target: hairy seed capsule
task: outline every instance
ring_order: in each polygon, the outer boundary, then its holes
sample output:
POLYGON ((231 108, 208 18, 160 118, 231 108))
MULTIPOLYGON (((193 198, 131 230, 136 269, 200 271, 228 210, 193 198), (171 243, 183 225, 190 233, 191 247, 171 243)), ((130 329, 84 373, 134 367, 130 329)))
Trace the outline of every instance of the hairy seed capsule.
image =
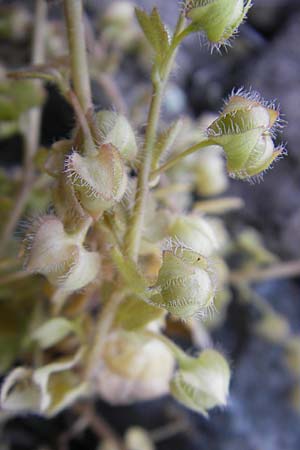
POLYGON ((78 153, 74 152, 66 159, 66 170, 74 187, 77 196, 82 206, 92 217, 96 218, 100 216, 104 211, 109 209, 122 199, 126 189, 127 181, 127 176, 125 167, 119 151, 112 144, 103 144, 94 155, 83 156, 78 153))
POLYGON ((246 15, 251 5, 251 1, 247 1, 245 5, 244 0, 187 0, 185 7, 186 17, 192 21, 193 28, 197 31, 203 30, 206 33, 208 40, 214 44, 222 44, 232 37, 245 18, 246 15))
POLYGON ((275 149, 272 137, 272 132, 274 125, 277 120, 279 115, 278 111, 273 108, 268 106, 259 98, 240 91, 231 97, 218 118, 208 127, 207 132, 209 140, 216 144, 222 146, 227 158, 227 169, 231 176, 242 179, 257 175, 269 168, 272 163, 282 152, 282 148, 275 149))
POLYGON ((98 273, 100 268, 100 261, 98 253, 87 251, 83 246, 78 235, 67 234, 64 229, 62 222, 54 216, 49 215, 41 218, 29 229, 25 239, 25 244, 27 247, 27 254, 26 267, 29 272, 42 274, 47 277, 50 283, 64 291, 71 292, 82 288, 94 280, 98 273))
POLYGON ((94 378, 94 385, 101 397, 112 404, 127 404, 137 401, 152 399, 167 393, 169 389, 169 383, 173 373, 174 367, 174 357, 167 347, 156 339, 144 339, 140 336, 134 333, 128 333, 116 330, 107 337, 104 348, 103 357, 97 361, 92 377, 94 378))
POLYGON ((208 410, 217 406, 222 406, 226 404, 228 394, 230 377, 230 370, 227 362, 223 356, 218 352, 211 349, 206 349, 196 358, 188 358, 179 364, 179 369, 175 374, 171 382, 170 387, 172 395, 181 403, 187 407, 198 412, 206 416, 208 410))
POLYGON ((163 262, 158 277, 156 286, 160 291, 160 295, 154 296, 153 301, 172 314, 180 318, 187 319, 193 316, 206 316, 209 311, 213 306, 214 290, 213 281, 208 269, 207 261, 197 253, 183 248, 177 250, 165 251, 163 255, 163 262))
POLYGON ((212 146, 208 149, 203 149, 197 156, 197 160, 192 168, 195 175, 195 182, 197 193, 202 196, 215 196, 224 192, 228 186, 228 178, 225 166, 225 162, 220 148, 216 146, 212 146))
POLYGON ((98 127, 101 137, 101 142, 104 144, 111 144, 115 146, 119 151, 122 156, 125 160, 133 160, 137 153, 137 145, 135 136, 132 128, 125 116, 116 113, 112 111, 103 110, 105 111, 99 111, 96 115, 96 123, 98 127))
POLYGON ((213 229, 205 219, 201 217, 193 215, 183 216, 177 218, 170 227, 170 236, 182 243, 186 247, 203 256, 207 257, 211 255, 215 252, 218 246, 216 237, 213 229))

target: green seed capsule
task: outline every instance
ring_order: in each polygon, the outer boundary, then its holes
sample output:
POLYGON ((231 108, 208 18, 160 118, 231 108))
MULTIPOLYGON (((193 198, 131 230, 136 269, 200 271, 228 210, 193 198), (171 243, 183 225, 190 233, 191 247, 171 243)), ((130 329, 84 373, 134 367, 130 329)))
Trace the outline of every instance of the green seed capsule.
POLYGON ((207 257, 216 251, 218 246, 216 237, 213 229, 205 219, 201 217, 193 215, 183 216, 177 218, 170 227, 170 236, 182 243, 185 247, 189 248, 203 256, 207 257))
POLYGON ((153 298, 153 302, 179 318, 186 319, 197 315, 202 317, 207 315, 211 308, 213 308, 214 286, 211 275, 208 269, 207 261, 196 252, 182 248, 175 251, 165 251, 163 255, 163 262, 159 273, 157 282, 155 287, 159 289, 160 294, 153 298))
POLYGON ((218 45, 222 44, 232 37, 245 18, 246 15, 251 5, 251 1, 244 2, 244 0, 189 0, 186 2, 185 9, 187 18, 191 20, 194 30, 199 31, 203 30, 206 34, 209 41, 218 45))
POLYGON ((98 253, 87 251, 83 246, 79 235, 72 235, 65 232, 62 222, 54 216, 49 215, 41 218, 29 229, 25 239, 27 254, 26 267, 29 272, 42 274, 47 277, 50 283, 64 291, 71 292, 82 288, 94 280, 100 269, 100 259, 98 253))
POLYGON ((112 208, 115 204, 121 200, 125 192, 127 183, 127 176, 125 167, 119 151, 112 144, 103 144, 94 155, 83 156, 78 153, 74 152, 66 159, 66 170, 74 187, 78 199, 82 206, 92 217, 97 218, 106 210, 112 208))
POLYGON ((217 120, 216 120, 208 127, 207 132, 210 141, 221 146, 222 146, 227 158, 227 167, 229 174, 233 177, 242 179, 251 177, 259 174, 268 168, 272 163, 282 152, 283 148, 275 149, 272 137, 272 130, 279 115, 278 111, 271 107, 265 106, 264 102, 255 97, 251 99, 251 96, 240 91, 231 97, 217 120))
POLYGON ((112 111, 103 110, 105 111, 99 111, 96 115, 96 123, 98 127, 101 137, 102 144, 111 144, 117 148, 122 156, 126 160, 133 160, 137 153, 137 145, 135 136, 132 128, 125 116, 116 113, 112 111))
POLYGON ((224 192, 228 186, 228 176, 226 171, 225 162, 220 148, 216 146, 212 146, 207 149, 201 150, 197 156, 197 160, 193 166, 193 170, 195 175, 195 181, 197 193, 202 196, 215 196, 224 192))
POLYGON ((217 406, 225 406, 228 394, 230 377, 230 370, 227 362, 223 356, 218 352, 211 349, 206 349, 196 358, 188 358, 179 363, 179 369, 175 374, 171 382, 170 387, 172 395, 181 403, 187 407, 206 416, 208 410, 217 406))
POLYGON ((169 385, 174 369, 174 357, 167 347, 156 339, 144 339, 136 333, 126 333, 117 329, 109 334, 105 340, 103 353, 102 357, 95 361, 95 366, 91 374, 91 378, 98 395, 111 404, 130 404, 135 401, 148 400, 168 393, 169 385))

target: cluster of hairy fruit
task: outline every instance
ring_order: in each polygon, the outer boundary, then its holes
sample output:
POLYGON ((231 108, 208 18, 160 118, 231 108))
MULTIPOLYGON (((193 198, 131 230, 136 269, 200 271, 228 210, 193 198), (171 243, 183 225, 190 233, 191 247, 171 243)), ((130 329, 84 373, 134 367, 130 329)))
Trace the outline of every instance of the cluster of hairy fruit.
MULTIPOLYGON (((167 211, 156 203, 152 211, 151 206, 154 196, 150 194, 149 212, 152 228, 159 228, 161 217, 164 216, 163 230, 150 230, 146 225, 144 241, 136 268, 145 283, 138 293, 134 281, 124 286, 128 293, 116 317, 115 326, 106 338, 105 351, 87 376, 91 389, 112 403, 125 403, 155 397, 169 392, 184 405, 206 415, 209 408, 226 403, 230 377, 229 367, 224 357, 214 350, 207 350, 192 358, 186 355, 176 358, 178 369, 174 372, 174 355, 165 345, 152 338, 144 338, 131 332, 137 330, 153 330, 160 331, 167 313, 182 320, 189 320, 196 317, 205 318, 214 310, 214 301, 220 281, 217 274, 221 261, 217 255, 220 244, 218 234, 207 218, 201 215, 167 211), (149 265, 144 261, 149 251, 154 259, 149 265), (153 214, 157 214, 158 225, 153 224, 153 214), (107 389, 107 379, 110 379, 111 389, 107 389), (162 359, 166 362, 162 368, 162 359)), ((73 139, 55 143, 45 163, 45 169, 53 179, 53 212, 33 221, 28 230, 25 239, 27 271, 43 274, 57 291, 67 296, 92 284, 98 285, 112 278, 112 274, 107 275, 107 258, 113 250, 109 243, 104 256, 98 248, 87 247, 89 233, 95 224, 102 224, 108 212, 114 218, 120 245, 124 240, 130 200, 124 200, 128 187, 136 182, 129 177, 130 167, 136 167, 138 145, 134 132, 127 119, 121 115, 107 111, 100 111, 93 119, 94 135, 93 146, 87 145, 80 131, 74 130, 73 139)), ((278 119, 278 111, 255 96, 238 91, 229 98, 218 118, 208 125, 204 134, 208 142, 205 159, 209 158, 209 146, 220 146, 226 154, 228 173, 239 178, 248 178, 263 172, 281 152, 274 148, 272 128, 278 119)), ((12 371, 12 377, 8 378, 9 389, 5 386, 2 402, 9 410, 11 399, 7 392, 13 392, 20 374, 12 371)), ((109 265, 111 271, 117 271, 112 257, 113 264, 109 265)), ((48 404, 47 410, 38 411, 47 414, 52 410, 48 404)), ((217 156, 212 152, 213 162, 217 156)), ((127 258, 129 266, 134 263, 127 258)), ((214 163, 211 169, 214 176, 214 163)))
MULTIPOLYGON (((53 188, 53 202, 55 213, 41 217, 30 225, 25 241, 27 250, 26 265, 29 271, 38 272, 46 276, 51 283, 63 290, 70 291, 80 289, 92 281, 100 270, 100 258, 98 253, 87 250, 84 245, 87 232, 92 223, 98 222, 106 211, 110 211, 123 200, 129 184, 128 173, 137 154, 137 144, 133 130, 125 117, 109 111, 97 112, 94 122, 98 130, 93 148, 84 146, 80 136, 76 135, 73 140, 60 141, 54 145, 46 163, 46 170, 55 180, 53 188)), ((275 148, 273 138, 279 114, 274 107, 266 104, 255 94, 248 94, 241 90, 230 96, 218 118, 207 127, 205 133, 209 146, 220 146, 226 155, 228 172, 231 176, 242 179, 250 179, 263 173, 283 151, 283 147, 275 148)), ((171 312, 184 319, 195 314, 201 314, 212 304, 213 294, 213 284, 207 259, 212 250, 207 244, 204 249, 203 242, 208 242, 209 231, 200 223, 192 223, 187 217, 185 225, 177 221, 170 229, 170 236, 174 238, 172 246, 163 252, 162 264, 156 284, 158 292, 154 297, 154 301, 171 312), (200 237, 193 236, 192 230, 197 231, 201 230, 200 237), (190 233, 192 237, 186 240, 190 233)))
MULTIPOLYGON (((50 415, 58 412, 77 396, 95 391, 112 403, 124 403, 152 398, 169 392, 184 405, 205 415, 210 408, 226 403, 230 377, 230 370, 225 358, 218 352, 208 349, 193 357, 171 349, 154 337, 136 334, 131 331, 160 332, 167 314, 186 321, 196 317, 205 318, 213 309, 218 283, 216 261, 219 243, 218 236, 205 216, 184 213, 179 209, 171 211, 150 192, 148 219, 147 210, 138 262, 131 261, 124 243, 133 210, 132 197, 137 188, 135 178, 130 176, 133 168, 139 173, 140 167, 137 139, 127 117, 108 111, 101 111, 87 119, 91 135, 86 135, 80 128, 76 128, 71 139, 60 141, 53 145, 45 164, 45 171, 53 178, 52 201, 54 211, 35 220, 29 225, 25 239, 26 268, 29 272, 42 274, 60 295, 67 297, 95 283, 107 298, 106 286, 113 291, 115 281, 123 284, 126 294, 116 315, 115 322, 105 338, 104 351, 88 372, 83 370, 84 383, 79 386, 70 378, 70 389, 59 403, 52 404, 49 379, 53 381, 53 373, 70 370, 85 358, 82 351, 60 364, 49 364, 36 371, 19 368, 10 374, 1 391, 1 401, 3 408, 14 410, 25 388, 30 385, 34 404, 26 399, 22 409, 50 415), (97 229, 107 225, 112 235, 105 244, 97 242, 97 229), (113 246, 118 247, 121 258, 115 258, 113 246), (174 372, 175 360, 178 368, 174 372)), ((263 173, 283 151, 282 147, 275 148, 274 133, 279 122, 279 113, 275 107, 264 102, 259 96, 239 90, 231 95, 217 118, 207 126, 201 138, 206 142, 205 167, 201 172, 209 182, 204 187, 207 192, 216 193, 223 189, 216 177, 224 166, 218 162, 225 155, 228 175, 241 179, 250 179, 263 173), (220 147, 223 156, 214 152, 210 155, 210 147, 220 147)), ((245 17, 251 3, 242 0, 188 0, 184 6, 184 13, 189 22, 187 29, 191 32, 202 31, 213 45, 222 45, 232 36, 245 17)), ((40 336, 51 335, 51 330, 64 328, 67 324, 56 321, 40 332, 40 336)), ((154 184, 159 183, 159 176, 154 184)))

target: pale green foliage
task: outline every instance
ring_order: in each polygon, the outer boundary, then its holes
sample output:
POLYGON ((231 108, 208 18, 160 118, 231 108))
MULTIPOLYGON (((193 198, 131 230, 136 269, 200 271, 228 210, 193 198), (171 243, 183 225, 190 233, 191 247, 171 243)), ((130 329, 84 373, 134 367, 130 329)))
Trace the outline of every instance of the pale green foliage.
POLYGON ((170 41, 168 32, 165 26, 162 21, 157 8, 153 8, 152 12, 148 15, 147 13, 140 9, 136 7, 136 16, 143 31, 149 43, 152 47, 155 53, 156 62, 159 68, 163 63, 165 58, 168 51, 170 47, 170 41))
MULTIPOLYGON (((180 42, 191 33, 202 30, 213 44, 219 46, 232 36, 245 17, 251 3, 240 0, 194 0, 186 2, 173 32, 169 32, 155 7, 150 14, 137 8, 135 12, 141 31, 133 23, 133 4, 116 2, 99 21, 105 45, 95 39, 95 55, 91 55, 88 68, 82 25, 81 1, 64 0, 70 53, 62 65, 58 48, 65 48, 63 33, 56 35, 53 27, 48 29, 48 55, 58 63, 31 66, 13 74, 20 82, 0 81, 0 116, 5 122, 4 133, 16 130, 30 108, 40 106, 44 98, 43 91, 26 78, 37 78, 55 84, 74 110, 75 125, 69 138, 54 143, 50 149, 33 149, 37 156, 30 173, 34 182, 28 205, 36 211, 38 206, 36 185, 41 183, 44 193, 44 211, 51 195, 53 212, 32 220, 26 228, 24 244, 21 252, 25 257, 25 271, 16 272, 14 247, 0 262, 0 338, 1 374, 11 368, 17 359, 27 365, 14 368, 5 378, 1 391, 1 407, 11 413, 28 412, 52 416, 84 396, 91 398, 98 396, 113 404, 126 404, 170 393, 185 406, 207 416, 209 409, 226 404, 230 378, 229 364, 221 353, 208 348, 193 358, 188 356, 162 333, 170 315, 173 324, 180 320, 192 336, 208 336, 208 329, 224 319, 230 295, 231 274, 225 258, 243 249, 246 254, 242 269, 265 266, 274 260, 257 236, 247 234, 232 241, 221 220, 207 214, 221 214, 231 208, 232 199, 208 199, 193 207, 193 192, 209 197, 223 193, 229 183, 223 155, 227 158, 227 172, 239 178, 248 178, 265 170, 281 151, 274 148, 273 131, 279 114, 275 107, 239 91, 233 94, 218 117, 207 115, 200 120, 176 119, 172 124, 164 124, 160 115, 166 86, 180 42), (146 126, 144 122, 145 105, 137 93, 129 112, 113 79, 127 50, 134 53, 144 62, 154 61, 151 76, 153 89, 146 126), (107 110, 95 112, 90 95, 89 67, 92 79, 105 88, 119 112, 107 110), (196 317, 210 321, 197 329, 196 317), (215 304, 221 313, 214 317, 215 304), (25 309, 29 316, 23 319, 25 309)), ((263 315, 256 330, 272 339, 273 328, 279 329, 287 354, 287 363, 294 372, 299 360, 299 342, 291 340, 290 331, 283 319, 267 308, 263 308, 263 315)), ((15 192, 19 181, 5 174, 0 180, 0 210, 7 218, 13 205, 9 198, 15 192)), ((129 450, 153 450, 151 439, 142 430, 132 429, 124 438, 129 450)), ((114 448, 115 442, 106 441, 101 448, 114 448)))
POLYGON ((78 329, 78 324, 62 317, 52 319, 45 323, 34 331, 32 335, 32 340, 38 343, 39 347, 43 349, 46 349, 56 344, 65 338, 72 333, 77 334, 79 330, 78 329))

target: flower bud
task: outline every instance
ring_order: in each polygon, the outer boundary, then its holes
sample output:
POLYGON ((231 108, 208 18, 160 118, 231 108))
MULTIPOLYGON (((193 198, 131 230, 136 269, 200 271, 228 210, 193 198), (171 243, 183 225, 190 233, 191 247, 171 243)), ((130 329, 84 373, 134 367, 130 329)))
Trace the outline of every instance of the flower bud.
POLYGON ((170 386, 172 395, 181 403, 193 410, 201 413, 206 417, 208 410, 217 406, 221 406, 226 405, 229 387, 230 377, 230 370, 227 362, 223 356, 218 352, 211 349, 206 349, 196 358, 189 358, 179 363, 179 369, 172 380, 170 386))
POLYGON ((77 196, 82 206, 92 217, 97 218, 106 210, 110 209, 113 205, 121 200, 125 192, 127 183, 127 176, 124 164, 118 150, 112 144, 104 144, 99 148, 95 154, 83 156, 74 151, 66 160, 66 170, 74 187, 77 196))
POLYGON ((176 250, 166 251, 163 254, 163 262, 159 273, 157 282, 155 287, 159 289, 160 293, 152 298, 153 303, 165 309, 172 314, 183 319, 187 319, 193 316, 205 317, 213 306, 214 290, 214 284, 209 270, 207 261, 197 253, 184 248, 180 248, 176 250))
POLYGON ((174 357, 168 348, 162 343, 156 339, 145 339, 136 334, 116 331, 109 335, 105 342, 103 356, 101 360, 100 366, 95 367, 92 377, 95 377, 94 384, 98 393, 107 401, 112 404, 128 404, 134 401, 152 399, 167 393, 169 390, 169 383, 173 373, 174 367, 174 357))
POLYGON ((135 136, 132 128, 125 116, 116 113, 112 111, 103 110, 105 111, 99 111, 96 115, 96 122, 101 135, 101 142, 104 144, 111 144, 117 148, 122 156, 126 160, 133 160, 137 153, 137 145, 135 136))
POLYGON ((170 227, 170 236, 180 243, 184 246, 201 255, 207 257, 216 251, 218 246, 216 237, 213 229, 210 225, 204 218, 194 215, 187 216, 182 216, 177 218, 170 227))
POLYGON ((107 9, 104 14, 104 19, 105 23, 125 25, 125 26, 130 25, 134 18, 134 4, 128 1, 116 1, 110 5, 107 9))
POLYGON ((24 242, 27 246, 27 254, 26 267, 29 272, 42 274, 47 277, 48 281, 55 286, 66 292, 71 292, 82 288, 94 280, 100 268, 100 262, 98 253, 87 251, 83 246, 79 235, 66 234, 62 222, 54 216, 49 215, 41 218, 35 223, 29 229, 24 242))
POLYGON ((240 91, 231 97, 217 120, 216 120, 207 128, 207 134, 210 141, 223 147, 227 158, 227 167, 228 171, 232 177, 243 179, 259 174, 268 168, 272 163, 282 152, 282 148, 275 149, 272 137, 272 133, 274 125, 277 120, 279 115, 278 111, 273 108, 268 106, 256 96, 251 96, 240 91))
POLYGON ((187 0, 185 6, 185 11, 187 18, 191 20, 194 31, 204 31, 209 41, 218 45, 223 44, 234 35, 244 19, 251 5, 251 1, 244 2, 244 0, 187 0))

